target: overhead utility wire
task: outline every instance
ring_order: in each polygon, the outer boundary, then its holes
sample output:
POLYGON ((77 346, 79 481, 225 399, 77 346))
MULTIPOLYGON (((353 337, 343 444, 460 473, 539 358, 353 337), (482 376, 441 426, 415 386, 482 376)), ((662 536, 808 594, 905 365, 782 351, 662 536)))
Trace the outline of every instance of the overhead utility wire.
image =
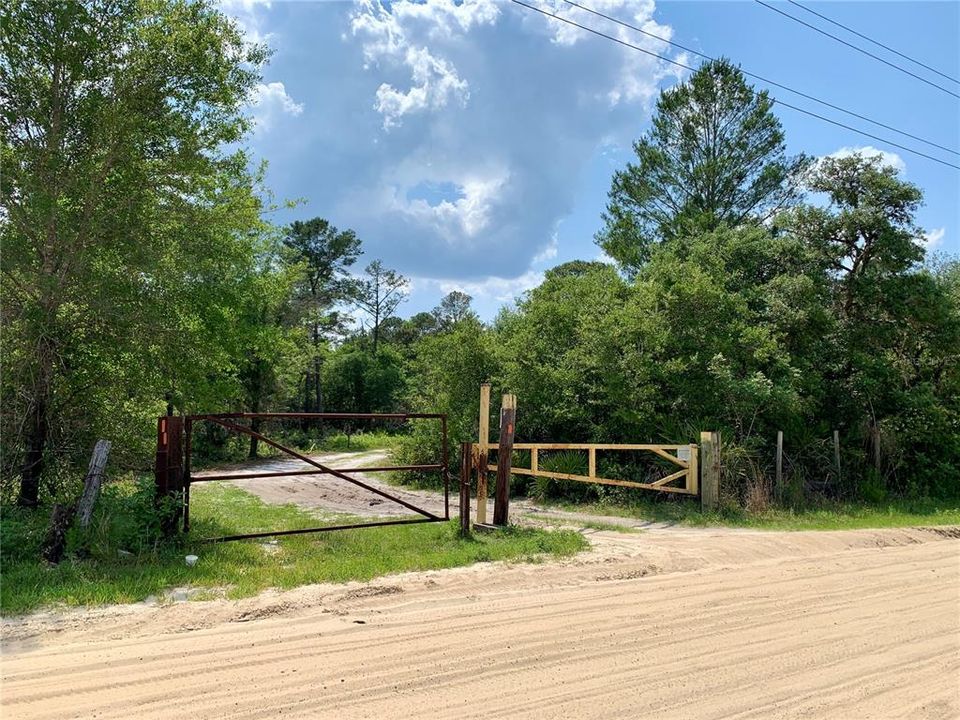
MULTIPOLYGON (((960 152, 873 119, 777 82, 754 73, 741 69, 743 74, 764 83, 787 91, 830 108, 926 144, 953 154, 960 156, 960 152)), ((650 37, 661 41, 707 60, 715 60, 710 56, 621 20, 570 0, 563 0, 568 4, 650 37)))
POLYGON ((955 97, 960 98, 960 94, 948 89, 879 56, 842 39, 822 29, 804 21, 762 0, 753 0, 763 6, 836 41, 859 52, 902 72, 946 93, 955 97))
POLYGON ((794 0, 786 0, 793 5, 826 21, 841 28, 886 50, 918 65, 942 77, 955 83, 960 83, 960 79, 955 78, 940 71, 912 57, 898 51, 891 47, 855 30, 850 27, 828 17, 794 0))
MULTIPOLYGON (((653 52, 615 37, 565 18, 519 0, 511 0, 513 3, 612 41, 624 46, 693 72, 695 68, 680 62, 653 52)), ((959 170, 960 166, 889 140, 820 115, 777 99, 773 98, 774 102, 789 108, 851 131, 864 136, 887 144, 910 153, 959 170)))

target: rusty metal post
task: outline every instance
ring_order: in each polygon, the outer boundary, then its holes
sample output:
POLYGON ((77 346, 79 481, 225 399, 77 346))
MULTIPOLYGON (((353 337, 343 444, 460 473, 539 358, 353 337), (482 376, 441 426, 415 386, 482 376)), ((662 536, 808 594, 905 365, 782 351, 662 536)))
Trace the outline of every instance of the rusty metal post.
POLYGON ((461 537, 465 537, 469 535, 470 531, 470 480, 472 472, 472 460, 473 456, 472 445, 470 442, 462 442, 461 446, 460 461, 461 465, 460 472, 459 505, 460 533, 461 537))
POLYGON ((183 533, 189 532, 190 489, 192 476, 191 472, 193 419, 187 419, 185 423, 185 444, 183 468, 183 533))
POLYGON ((447 421, 447 417, 445 414, 440 417, 441 422, 442 442, 442 455, 441 460, 444 489, 444 519, 449 521, 449 469, 448 446, 447 421))
POLYGON ((157 429, 157 441, 155 463, 155 499, 159 501, 163 497, 167 495, 168 473, 168 436, 167 419, 164 415, 158 418, 157 429))
MULTIPOLYGON (((163 416, 158 419, 158 432, 155 468, 155 501, 159 504, 167 498, 177 498, 182 504, 183 478, 183 418, 178 416, 163 416)), ((173 532, 179 522, 183 506, 179 506, 173 515, 164 522, 164 531, 169 534, 173 532)))

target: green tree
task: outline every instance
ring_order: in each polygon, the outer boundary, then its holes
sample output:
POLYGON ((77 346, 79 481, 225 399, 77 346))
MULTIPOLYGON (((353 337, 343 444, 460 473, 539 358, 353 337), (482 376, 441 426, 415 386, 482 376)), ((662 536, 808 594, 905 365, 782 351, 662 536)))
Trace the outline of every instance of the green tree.
POLYGON ((339 412, 356 412, 363 413, 395 411, 404 389, 404 377, 401 356, 391 348, 381 348, 380 353, 374 354, 354 342, 344 344, 332 352, 324 366, 323 379, 330 404, 339 412))
POLYGON ((230 322, 221 305, 244 289, 242 280, 256 253, 260 205, 244 153, 222 149, 240 140, 250 123, 241 110, 258 80, 266 49, 246 44, 236 26, 208 2, 93 0, 86 2, 11 1, 0 10, 0 125, 4 174, 0 230, 4 308, 4 455, 21 455, 19 503, 34 506, 49 451, 85 450, 88 434, 142 422, 143 399, 159 404, 173 376, 185 383, 200 380, 209 388, 218 363, 223 362, 220 327, 230 322))
POLYGON ((449 331, 458 323, 468 318, 477 318, 471 307, 472 297, 460 291, 452 291, 446 295, 432 312, 436 322, 437 329, 442 332, 449 331))
MULTIPOLYGON (((503 311, 495 322, 501 354, 503 388, 520 396, 524 439, 603 441, 619 435, 629 437, 636 431, 638 418, 644 416, 642 403, 627 398, 618 324, 622 322, 630 288, 609 264, 577 262, 560 265, 546 272, 544 282, 521 299, 515 311, 503 311)), ((633 365, 630 372, 644 373, 642 365, 633 365)))
POLYGON ((781 122, 772 113, 773 102, 765 91, 756 92, 737 67, 724 59, 705 63, 686 81, 660 94, 650 131, 633 145, 637 160, 614 174, 603 230, 597 236, 598 244, 628 272, 634 272, 648 260, 652 246, 690 234, 709 232, 724 224, 732 227, 767 218, 797 199, 797 183, 807 160, 803 157, 787 157, 781 122))
POLYGON ((957 399, 957 367, 960 356, 960 317, 948 281, 918 266, 924 255, 922 232, 914 218, 923 196, 917 187, 901 179, 895 168, 883 166, 879 158, 858 156, 823 159, 809 176, 809 189, 826 197, 826 204, 802 206, 784 215, 778 222, 809 249, 820 265, 830 293, 825 303, 834 316, 832 331, 823 335, 822 372, 825 389, 819 414, 844 433, 844 443, 864 467, 868 461, 860 449, 867 450, 877 475, 873 482, 912 492, 947 492, 946 488, 960 486, 960 475, 956 470, 960 443, 954 442, 960 423, 957 399))
POLYGON ((353 290, 353 300, 356 306, 368 316, 373 344, 373 353, 377 354, 382 322, 392 315, 398 306, 405 300, 409 283, 406 278, 393 270, 385 268, 380 260, 375 260, 365 268, 365 276, 356 281, 353 290))
MULTIPOLYGON (((453 326, 449 332, 425 334, 415 345, 415 355, 410 363, 406 401, 414 411, 447 413, 450 447, 455 448, 459 442, 474 440, 479 409, 479 383, 498 379, 499 367, 495 351, 495 339, 492 332, 471 315, 453 326)), ((440 456, 439 434, 435 423, 424 421, 412 423, 410 435, 404 437, 398 453, 398 461, 406 464, 433 464, 440 456)), ((436 473, 409 476, 408 480, 435 485, 440 479, 436 473)), ((456 465, 457 453, 451 452, 450 461, 456 465)))
POLYGON ((352 230, 341 231, 324 219, 319 217, 306 221, 294 221, 287 230, 284 243, 304 265, 304 276, 298 293, 303 319, 307 326, 312 344, 310 367, 304 374, 302 410, 306 412, 323 412, 321 372, 323 349, 330 333, 343 331, 345 318, 335 310, 338 304, 350 297, 350 286, 345 274, 361 253, 360 241, 352 230))
POLYGON ((437 317, 431 312, 420 312, 407 319, 402 319, 396 316, 392 316, 386 319, 381 323, 380 338, 384 342, 396 345, 409 353, 413 352, 418 341, 429 335, 436 333, 438 329, 437 317))
MULTIPOLYGON (((259 259, 257 271, 251 279, 251 291, 247 294, 238 317, 241 324, 238 354, 238 376, 244 392, 244 403, 247 410, 253 413, 262 412, 286 402, 289 391, 298 387, 307 337, 291 306, 297 296, 296 287, 302 274, 300 266, 285 263, 280 252, 275 252, 272 257, 259 259)), ((252 458, 258 457, 258 437, 250 436, 248 456, 252 458)), ((258 433, 261 428, 261 418, 252 418, 250 428, 258 433)))

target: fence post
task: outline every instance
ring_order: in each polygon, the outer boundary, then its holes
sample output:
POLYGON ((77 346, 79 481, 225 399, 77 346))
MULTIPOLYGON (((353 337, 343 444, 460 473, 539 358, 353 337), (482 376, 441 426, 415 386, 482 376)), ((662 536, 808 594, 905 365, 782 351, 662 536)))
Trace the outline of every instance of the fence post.
POLYGON ((482 383, 480 390, 479 428, 478 443, 479 457, 477 463, 477 522, 483 524, 487 522, 487 488, 490 401, 491 383, 482 383))
POLYGON ((712 511, 719 505, 720 446, 720 440, 719 433, 703 431, 700 437, 700 489, 701 511, 712 511))
POLYGON ((516 395, 508 394, 502 397, 496 486, 495 490, 494 525, 503 526, 508 525, 509 501, 509 484, 513 444, 515 431, 516 395))
POLYGON ((164 519, 164 531, 168 534, 172 533, 181 516, 183 509, 180 494, 183 490, 183 418, 178 416, 160 416, 158 422, 157 447, 155 465, 155 502, 160 503, 165 498, 179 498, 181 503, 171 517, 164 519))
POLYGON ((473 456, 473 452, 472 443, 464 441, 461 445, 461 455, 460 460, 461 464, 459 498, 459 509, 460 531, 461 538, 469 535, 470 529, 470 480, 472 472, 473 456))
POLYGON ((842 482, 840 452, 840 448, 839 431, 834 429, 833 434, 833 442, 838 484, 842 482))
POLYGON ((775 467, 775 478, 776 498, 781 499, 783 494, 782 475, 783 443, 783 431, 777 430, 776 446, 775 467))
POLYGON ((686 489, 693 494, 699 494, 700 487, 699 484, 700 477, 699 468, 699 447, 695 444, 689 444, 688 472, 686 478, 686 489))

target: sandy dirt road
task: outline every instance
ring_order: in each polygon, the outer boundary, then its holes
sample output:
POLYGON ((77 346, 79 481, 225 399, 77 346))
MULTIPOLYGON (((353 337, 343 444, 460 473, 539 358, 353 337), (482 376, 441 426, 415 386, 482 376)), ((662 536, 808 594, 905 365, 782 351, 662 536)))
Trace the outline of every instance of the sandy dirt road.
POLYGON ((369 584, 317 585, 236 602, 212 601, 54 613, 4 621, 2 709, 3 718, 491 718, 956 718, 960 716, 960 545, 956 530, 857 531, 832 533, 770 533, 724 530, 655 529, 639 534, 591 532, 594 551, 563 562, 528 565, 483 564, 469 568, 393 576, 369 584))

